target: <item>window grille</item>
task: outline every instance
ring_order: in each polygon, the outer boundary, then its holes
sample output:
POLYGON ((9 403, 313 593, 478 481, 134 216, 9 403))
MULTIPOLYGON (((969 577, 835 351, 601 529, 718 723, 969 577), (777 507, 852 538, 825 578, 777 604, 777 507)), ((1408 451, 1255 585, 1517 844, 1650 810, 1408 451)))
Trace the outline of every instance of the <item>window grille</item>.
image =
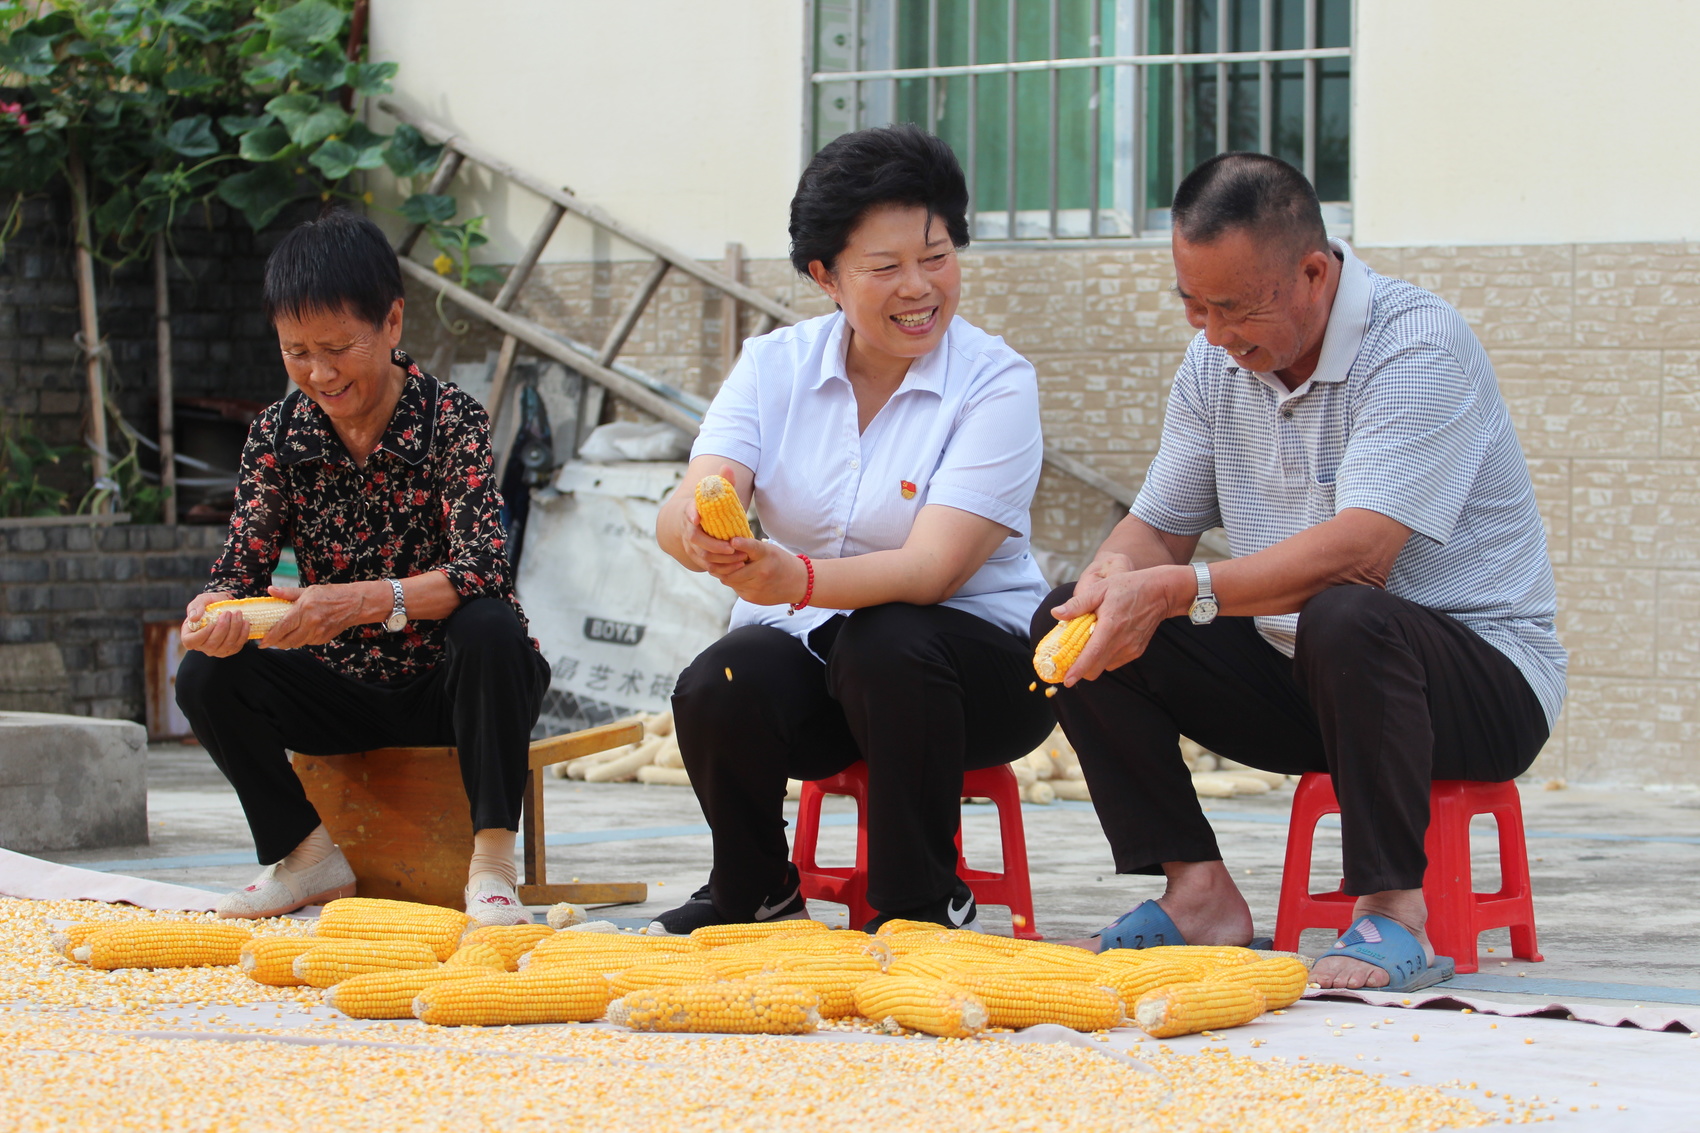
POLYGON ((1167 236, 1169 204, 1182 177, 1199 162, 1228 149, 1273 153, 1301 168, 1317 188, 1331 231, 1350 226, 1350 0, 814 0, 809 106, 814 148, 847 131, 899 121, 913 122, 946 139, 962 161, 971 187, 974 237, 983 240, 1051 240, 1167 236))

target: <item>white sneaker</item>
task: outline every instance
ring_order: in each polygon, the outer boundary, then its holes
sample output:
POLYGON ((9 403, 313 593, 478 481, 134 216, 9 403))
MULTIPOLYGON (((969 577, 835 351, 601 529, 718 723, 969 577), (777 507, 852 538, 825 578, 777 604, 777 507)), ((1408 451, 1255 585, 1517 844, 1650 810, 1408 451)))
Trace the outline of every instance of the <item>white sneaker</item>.
POLYGON ((356 878, 341 850, 336 848, 332 854, 317 864, 299 871, 289 871, 281 861, 268 867, 247 887, 227 894, 217 903, 216 912, 220 917, 249 919, 279 916, 307 906, 356 895, 356 878))
POLYGON ((470 883, 465 890, 465 911, 479 926, 507 926, 533 923, 532 915, 520 901, 515 888, 496 878, 486 876, 479 879, 475 887, 470 883))

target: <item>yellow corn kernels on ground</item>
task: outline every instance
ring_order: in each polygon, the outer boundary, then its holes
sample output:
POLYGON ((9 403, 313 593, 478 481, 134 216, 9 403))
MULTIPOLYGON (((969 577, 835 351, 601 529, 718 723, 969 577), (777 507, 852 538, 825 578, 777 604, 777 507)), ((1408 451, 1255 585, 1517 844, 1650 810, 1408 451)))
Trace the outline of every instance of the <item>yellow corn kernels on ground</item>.
POLYGON ((1296 957, 1273 957, 1223 968, 1208 977, 1208 981, 1227 981, 1243 983, 1257 988, 1263 993, 1269 1010, 1279 1010, 1290 1006, 1302 997, 1309 980, 1309 969, 1296 957))
POLYGON ((461 937, 472 921, 464 912, 432 905, 384 899, 355 897, 334 900, 326 904, 315 929, 317 935, 330 939, 410 940, 430 944, 438 961, 446 960, 458 948, 461 937))
POLYGON ((370 972, 350 977, 325 990, 322 1004, 357 1019, 414 1019, 414 1001, 425 988, 448 980, 485 978, 490 970, 469 966, 444 966, 427 969, 370 972))
POLYGON ((508 971, 517 971, 519 958, 532 950, 543 941, 555 935, 555 930, 544 924, 522 924, 503 926, 482 926, 470 930, 461 938, 461 946, 476 942, 490 945, 503 955, 508 971))
POLYGON ((194 922, 142 922, 115 925, 90 935, 72 951, 72 959, 97 969, 112 970, 123 968, 181 968, 211 966, 233 966, 238 962, 242 945, 252 938, 247 930, 235 926, 194 922))
POLYGON ((228 610, 241 614, 248 624, 248 639, 255 640, 261 638, 293 608, 293 604, 283 599, 264 596, 225 600, 211 603, 205 608, 202 617, 190 629, 199 630, 214 621, 224 612, 228 610))
POLYGON ((1229 980, 1169 984, 1148 992, 1137 1001, 1132 1014, 1136 1024, 1154 1038, 1165 1038, 1242 1025, 1255 1019, 1265 1011, 1267 1005, 1263 993, 1255 987, 1229 980))
POLYGON ((1079 1031, 1106 1030, 1120 1025, 1125 1013, 1122 999, 1111 989, 1069 979, 1031 979, 1009 971, 989 971, 973 970, 953 977, 948 981, 976 996, 987 1007, 990 1025, 1018 1029, 1043 1024, 1057 1024, 1079 1031))
POLYGON ((989 1023, 988 1009, 977 997, 958 986, 941 980, 918 977, 885 975, 870 978, 857 986, 855 998, 857 1012, 877 1023, 886 1023, 945 1038, 967 1038, 981 1033, 989 1023))
POLYGON ((794 933, 827 932, 827 927, 824 923, 808 919, 788 919, 786 920, 706 926, 695 930, 688 937, 702 947, 714 948, 735 944, 751 943, 794 933))
POLYGON ((1096 617, 1095 613, 1088 613, 1064 622, 1060 622, 1047 633, 1036 648, 1033 662, 1035 671, 1042 681, 1052 684, 1060 683, 1066 676, 1070 668, 1086 646, 1095 627, 1096 617))
POLYGON ((425 1023, 446 1026, 495 1026, 588 1022, 603 1017, 611 996, 607 981, 599 975, 562 969, 545 969, 534 972, 502 973, 447 980, 423 988, 413 1002, 413 1015, 425 1023))
POLYGON ((695 499, 700 525, 705 533, 715 539, 726 541, 736 537, 753 538, 753 533, 744 508, 733 486, 720 475, 709 475, 700 480, 695 489, 695 499))
POLYGON ((240 951, 238 965, 252 980, 263 985, 277 987, 291 987, 304 986, 304 982, 294 975, 293 962, 301 953, 325 942, 319 938, 310 936, 256 937, 244 944, 240 951))
POLYGON ((813 1032, 820 1024, 819 996, 805 988, 768 979, 751 979, 663 986, 632 991, 608 1006, 608 1020, 636 1031, 743 1034, 799 1034, 813 1032))
POLYGON ((293 974, 306 985, 325 989, 351 976, 377 971, 430 969, 437 967, 438 961, 430 945, 418 940, 334 940, 321 942, 297 956, 292 965, 293 974))
POLYGON ((459 949, 444 962, 444 966, 463 966, 495 971, 508 971, 507 959, 503 954, 490 944, 478 941, 463 944, 459 949))

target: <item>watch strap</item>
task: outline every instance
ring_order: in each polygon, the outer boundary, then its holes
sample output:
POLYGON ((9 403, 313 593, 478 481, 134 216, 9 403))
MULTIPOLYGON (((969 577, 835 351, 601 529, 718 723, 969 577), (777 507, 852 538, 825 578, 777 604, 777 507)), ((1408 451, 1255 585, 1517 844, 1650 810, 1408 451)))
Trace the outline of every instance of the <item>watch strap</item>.
POLYGON ((393 591, 393 602, 391 614, 385 623, 393 622, 400 618, 404 625, 406 612, 404 591, 399 580, 394 578, 387 579, 393 591))
POLYGON ((1213 590, 1208 563, 1201 561, 1196 561, 1191 564, 1194 570, 1197 583, 1197 598, 1213 597, 1213 590))

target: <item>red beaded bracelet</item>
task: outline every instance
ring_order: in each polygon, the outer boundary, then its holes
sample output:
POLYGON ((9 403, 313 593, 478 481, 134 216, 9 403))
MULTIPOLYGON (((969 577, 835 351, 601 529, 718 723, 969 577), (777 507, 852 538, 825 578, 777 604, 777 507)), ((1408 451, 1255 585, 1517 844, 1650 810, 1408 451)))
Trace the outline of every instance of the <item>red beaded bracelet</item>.
POLYGON ((807 583, 804 596, 801 600, 789 606, 788 616, 792 615, 809 605, 815 583, 815 575, 813 565, 808 555, 799 553, 796 557, 802 560, 807 572, 807 583))

